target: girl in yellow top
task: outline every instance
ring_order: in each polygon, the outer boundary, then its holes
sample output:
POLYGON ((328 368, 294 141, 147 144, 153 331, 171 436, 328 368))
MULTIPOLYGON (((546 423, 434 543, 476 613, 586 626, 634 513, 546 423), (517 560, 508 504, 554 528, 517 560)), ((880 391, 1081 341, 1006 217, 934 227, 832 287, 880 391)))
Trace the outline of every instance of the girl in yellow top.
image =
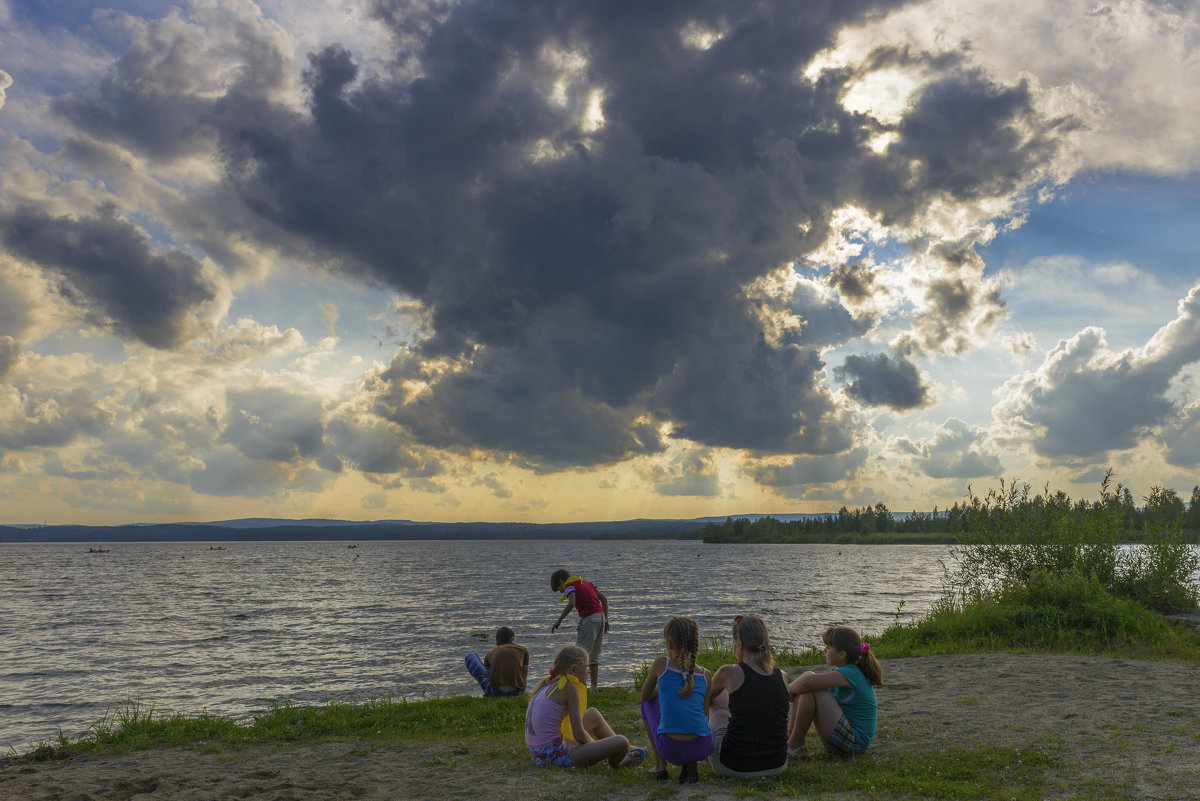
POLYGON ((556 655, 553 670, 531 691, 526 717, 525 740, 535 764, 585 767, 606 759, 611 768, 641 764, 647 753, 645 748, 630 747, 627 738, 616 734, 596 708, 586 706, 587 690, 583 682, 588 676, 588 652, 577 646, 572 645, 561 648, 556 655))

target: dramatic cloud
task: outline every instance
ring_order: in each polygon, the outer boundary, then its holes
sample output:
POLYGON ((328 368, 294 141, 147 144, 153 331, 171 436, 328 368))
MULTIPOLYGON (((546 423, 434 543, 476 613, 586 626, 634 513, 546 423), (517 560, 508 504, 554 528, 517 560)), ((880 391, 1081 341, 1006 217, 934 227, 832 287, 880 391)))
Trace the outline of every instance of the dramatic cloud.
POLYGON ((836 378, 847 382, 846 391, 850 396, 863 403, 875 406, 886 406, 901 412, 927 405, 931 400, 930 395, 915 364, 901 356, 894 357, 881 353, 848 356, 842 366, 834 371, 836 378))
POLYGON ((1194 382, 1200 371, 1200 287, 1172 312, 1193 274, 1189 208, 1200 166, 1198 8, 1173 2, 942 0, 572 3, 549 0, 349 0, 333 3, 220 0, 163 6, 0 3, 0 461, 6 473, 0 496, 74 520, 70 505, 112 514, 129 503, 165 515, 263 508, 432 516, 455 507, 495 519, 605 515, 612 509, 706 515, 708 505, 785 503, 791 509, 874 498, 919 509, 1003 468, 1080 477, 1109 454, 1149 476, 1200 464, 1194 382), (1129 237, 1115 242, 1117 216, 1134 208, 1129 237))
POLYGON ((999 456, 993 452, 987 441, 987 429, 977 426, 971 426, 958 418, 951 418, 938 428, 930 438, 915 441, 907 438, 898 438, 892 442, 893 447, 906 457, 904 463, 915 468, 925 475, 935 479, 968 479, 998 476, 1002 469, 999 456))
MULTIPOLYGON (((837 94, 852 76, 841 72, 806 81, 800 71, 842 24, 873 11, 873 4, 844 4, 817 12, 789 5, 676 4, 628 18, 616 7, 575 7, 546 14, 541 2, 496 9, 490 2, 454 5, 410 55, 420 68, 362 81, 350 52, 335 45, 313 55, 304 79, 309 91, 308 115, 232 94, 217 122, 228 182, 261 219, 325 252, 341 254, 341 269, 372 276, 420 300, 429 311, 433 333, 400 355, 378 384, 382 411, 430 446, 474 446, 516 454, 542 467, 606 463, 658 448, 642 421, 670 423, 673 435, 707 445, 814 454, 846 449, 850 433, 825 386, 818 346, 841 343, 862 329, 831 307, 816 308, 799 338, 769 341, 749 286, 822 243, 835 210, 849 204, 870 208, 890 226, 918 225, 933 201, 972 201, 1019 192, 1053 151, 1054 122, 1037 119, 1025 86, 998 87, 972 71, 952 69, 926 88, 900 124, 887 160, 869 145, 880 128, 844 109, 837 94), (459 367, 430 381, 425 361, 447 359, 459 367)), ((940 347, 995 297, 956 283, 930 282, 927 321, 940 314, 941 329, 915 337, 918 346, 940 347)))
POLYGON ((148 237, 131 223, 118 218, 112 206, 101 207, 96 215, 75 219, 51 216, 40 210, 26 207, 0 216, 0 240, 15 254, 61 274, 65 280, 63 291, 74 295, 78 306, 96 305, 118 330, 158 348, 176 348, 196 333, 196 312, 217 297, 217 290, 200 261, 180 250, 158 251, 151 247, 148 237))
POLYGON ((397 425, 376 419, 364 420, 338 417, 330 421, 327 427, 327 436, 337 454, 356 469, 369 473, 386 474, 397 474, 414 478, 431 478, 443 472, 443 466, 439 461, 415 446, 411 436, 407 434, 397 425))
POLYGON ((1055 345, 1038 369, 1007 381, 1001 391, 1001 399, 993 412, 1010 437, 1029 440, 1038 454, 1047 458, 1100 457, 1111 451, 1131 448, 1174 412, 1173 402, 1165 396, 1172 380, 1185 365, 1200 361, 1200 284, 1179 303, 1177 318, 1160 329, 1143 348, 1116 352, 1109 348, 1103 331, 1092 326, 1055 345))

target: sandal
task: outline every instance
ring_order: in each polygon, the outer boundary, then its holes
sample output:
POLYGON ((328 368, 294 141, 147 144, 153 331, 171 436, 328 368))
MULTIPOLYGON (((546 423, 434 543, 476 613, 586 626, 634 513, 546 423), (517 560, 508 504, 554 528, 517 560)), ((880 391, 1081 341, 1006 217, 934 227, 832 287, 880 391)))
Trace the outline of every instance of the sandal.
POLYGON ((635 767, 641 764, 648 754, 648 749, 637 746, 630 746, 625 759, 621 766, 631 767, 635 767))
POLYGON ((804 759, 808 757, 806 744, 802 744, 796 748, 788 747, 787 750, 787 755, 788 759, 804 759))
POLYGON ((669 780, 669 775, 667 770, 663 769, 664 770, 657 770, 649 771, 649 776, 656 780, 669 780))

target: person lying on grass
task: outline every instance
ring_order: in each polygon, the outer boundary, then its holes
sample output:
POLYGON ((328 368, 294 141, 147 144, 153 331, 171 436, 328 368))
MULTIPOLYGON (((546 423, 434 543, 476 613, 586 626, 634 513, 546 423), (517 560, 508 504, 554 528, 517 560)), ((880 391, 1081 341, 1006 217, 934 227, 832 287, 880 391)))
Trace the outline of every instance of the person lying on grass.
POLYGON ((557 651, 551 671, 530 693, 525 725, 525 739, 534 763, 539 766, 586 767, 604 760, 613 768, 639 765, 648 753, 646 749, 630 745, 626 737, 616 734, 598 710, 587 705, 588 652, 578 646, 568 645, 557 651))

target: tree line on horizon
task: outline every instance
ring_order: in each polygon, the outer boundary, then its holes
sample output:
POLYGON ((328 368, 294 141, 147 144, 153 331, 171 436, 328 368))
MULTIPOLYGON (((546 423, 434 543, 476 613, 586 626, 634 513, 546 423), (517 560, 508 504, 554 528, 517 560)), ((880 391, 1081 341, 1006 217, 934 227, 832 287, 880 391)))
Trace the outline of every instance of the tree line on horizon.
POLYGON ((1176 524, 1195 542, 1200 534, 1200 486, 1194 486, 1187 504, 1176 490, 1155 486, 1143 500, 1143 506, 1137 506, 1128 487, 1118 486, 1115 492, 1108 492, 1106 483, 1098 501, 1073 500, 1064 492, 1047 490, 1031 497, 1026 493, 1017 504, 992 504, 980 499, 968 487, 968 499, 945 510, 935 509, 931 512, 913 512, 898 518, 882 503, 851 509, 843 505, 837 513, 805 519, 784 521, 769 516, 754 520, 728 518, 722 523, 707 523, 700 532, 705 543, 819 543, 823 542, 958 543, 962 535, 982 527, 1001 529, 1016 515, 1033 523, 1029 530, 1033 539, 1038 520, 1053 526, 1069 520, 1084 525, 1101 517, 1118 521, 1124 540, 1139 542, 1148 525, 1164 522, 1176 524))

